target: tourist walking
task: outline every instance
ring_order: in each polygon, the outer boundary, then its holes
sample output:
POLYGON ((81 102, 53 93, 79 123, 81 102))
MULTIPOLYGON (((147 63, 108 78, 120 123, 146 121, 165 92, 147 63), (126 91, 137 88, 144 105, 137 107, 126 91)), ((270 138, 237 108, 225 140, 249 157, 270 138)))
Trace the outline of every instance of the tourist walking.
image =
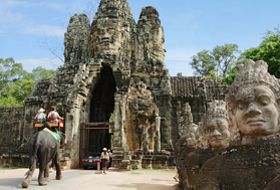
POLYGON ((110 158, 109 152, 108 151, 106 147, 105 146, 102 150, 101 157, 100 155, 102 168, 102 173, 106 174, 106 170, 107 171, 110 158))
POLYGON ((108 149, 109 159, 109 163, 108 167, 109 169, 112 165, 112 150, 108 149))

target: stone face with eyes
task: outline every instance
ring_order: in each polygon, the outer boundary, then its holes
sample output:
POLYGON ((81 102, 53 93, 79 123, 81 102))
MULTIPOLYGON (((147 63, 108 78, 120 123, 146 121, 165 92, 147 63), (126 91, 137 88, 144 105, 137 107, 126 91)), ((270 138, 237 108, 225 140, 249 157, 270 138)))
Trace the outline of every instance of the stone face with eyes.
POLYGON ((276 98, 274 94, 269 87, 263 85, 259 85, 254 87, 241 89, 237 95, 236 94, 237 100, 237 104, 235 112, 235 117, 236 123, 242 135, 247 136, 255 137, 256 136, 265 136, 276 133, 280 130, 278 125, 279 121, 279 112, 277 108, 276 98))
POLYGON ((202 148, 208 148, 209 146, 213 149, 223 149, 228 147, 230 139, 229 122, 228 112, 226 108, 226 104, 224 101, 220 100, 212 100, 214 101, 208 103, 207 106, 207 111, 202 120, 200 124, 201 133, 200 142, 202 148))
POLYGON ((211 119, 207 123, 205 127, 204 125, 204 133, 207 140, 210 146, 215 149, 227 148, 229 145, 230 136, 228 120, 224 118, 217 118, 219 117, 211 119))

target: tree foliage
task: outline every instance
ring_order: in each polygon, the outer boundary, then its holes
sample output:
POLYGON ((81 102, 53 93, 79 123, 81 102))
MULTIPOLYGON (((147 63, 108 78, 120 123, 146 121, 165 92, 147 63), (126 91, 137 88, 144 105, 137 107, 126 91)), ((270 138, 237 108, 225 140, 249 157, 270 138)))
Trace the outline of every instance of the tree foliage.
POLYGON ((1 96, 5 95, 3 94, 6 87, 8 87, 11 83, 12 82, 22 77, 23 73, 22 65, 20 63, 16 63, 12 58, 2 59, 0 57, 0 96, 1 96))
MULTIPOLYGON (((233 67, 227 74, 226 76, 222 78, 222 79, 224 83, 229 85, 232 84, 237 73, 237 71, 236 67, 233 67)), ((234 65, 242 64, 244 63, 246 58, 245 58, 242 56, 240 56, 236 62, 236 64, 234 65)))
POLYGON ((265 35, 263 40, 259 46, 255 48, 253 48, 246 50, 243 54, 244 57, 251 59, 255 61, 259 60, 263 60, 267 62, 268 64, 268 71, 272 74, 279 78, 280 76, 280 30, 278 29, 273 30, 275 31, 268 31, 265 35))
POLYGON ((33 80, 38 81, 43 79, 50 78, 50 77, 54 76, 55 72, 54 70, 49 70, 44 68, 40 66, 32 70, 31 76, 33 80))
POLYGON ((21 63, 16 63, 14 59, 10 58, 4 59, 0 58, 0 107, 4 107, 21 106, 25 98, 31 94, 36 82, 37 81, 46 78, 52 77, 55 73, 55 71, 46 69, 41 67, 38 67, 32 70, 32 72, 30 73, 24 70, 21 63))
POLYGON ((193 69, 194 69, 196 74, 203 76, 210 77, 225 77, 235 64, 239 54, 238 46, 235 44, 227 44, 220 46, 216 46, 212 51, 204 50, 199 52, 194 56, 192 58, 191 65, 193 69))

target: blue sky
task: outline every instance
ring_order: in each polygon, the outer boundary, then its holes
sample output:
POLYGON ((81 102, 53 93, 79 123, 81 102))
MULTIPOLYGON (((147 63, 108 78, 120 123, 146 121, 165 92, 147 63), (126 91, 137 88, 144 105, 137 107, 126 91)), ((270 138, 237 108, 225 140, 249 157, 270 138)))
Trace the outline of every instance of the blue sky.
MULTIPOLYGON (((167 51, 166 56, 165 63, 171 75, 181 72, 188 77, 194 74, 189 64, 191 57, 201 50, 210 50, 219 45, 223 45, 227 43, 236 43, 242 51, 249 48, 258 46, 267 30, 272 30, 280 26, 280 0, 271 0, 267 1, 261 0, 175 0, 171 1, 167 0, 128 0, 135 20, 137 21, 143 6, 154 6, 158 10, 165 34, 165 46, 167 51)), ((0 57, 3 58, 13 57, 16 61, 22 63, 25 69, 29 71, 38 66, 43 66, 46 68, 56 68, 63 63, 53 55, 50 50, 55 51, 59 57, 63 57, 63 35, 66 30, 70 17, 76 13, 85 12, 92 19, 99 4, 99 0, 0 0, 0 57)))

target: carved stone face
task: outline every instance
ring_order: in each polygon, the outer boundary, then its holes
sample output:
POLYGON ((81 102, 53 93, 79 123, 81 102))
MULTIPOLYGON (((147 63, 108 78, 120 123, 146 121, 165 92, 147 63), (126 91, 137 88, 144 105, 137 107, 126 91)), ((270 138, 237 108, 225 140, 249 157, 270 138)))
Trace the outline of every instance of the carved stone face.
POLYGON ((188 146, 192 147, 196 145, 197 141, 197 132, 198 126, 194 124, 192 124, 189 129, 188 134, 186 139, 187 143, 188 146))
POLYGON ((276 97, 269 87, 263 85, 259 85, 251 88, 245 88, 239 91, 236 97, 237 97, 237 103, 235 111, 235 117, 237 126, 242 134, 245 136, 264 136, 269 135, 275 133, 279 131, 279 111, 277 108, 276 97))
POLYGON ((228 120, 227 120, 223 118, 213 118, 212 120, 208 120, 207 125, 206 125, 204 130, 205 136, 210 146, 215 149, 226 148, 229 146, 230 136, 228 120))
POLYGON ((103 51, 107 51, 113 53, 114 53, 119 50, 119 49, 121 45, 121 33, 117 30, 113 28, 98 28, 95 32, 94 31, 92 36, 93 42, 93 48, 94 48, 99 45, 99 49, 103 51))
POLYGON ((93 27, 92 28, 91 36, 92 42, 92 47, 94 52, 101 53, 114 54, 118 54, 121 49, 125 39, 129 38, 129 34, 128 30, 127 30, 120 25, 110 20, 102 19, 104 20, 97 20, 93 27))

